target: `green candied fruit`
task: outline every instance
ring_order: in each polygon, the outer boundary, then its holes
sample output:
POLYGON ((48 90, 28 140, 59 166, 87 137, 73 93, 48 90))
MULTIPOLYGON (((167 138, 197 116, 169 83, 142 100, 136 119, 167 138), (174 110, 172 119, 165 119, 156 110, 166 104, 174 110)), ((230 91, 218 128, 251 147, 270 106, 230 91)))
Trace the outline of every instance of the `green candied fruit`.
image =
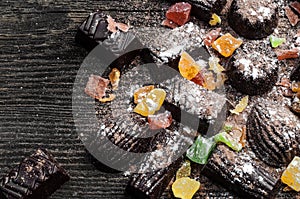
POLYGON ((206 164, 211 153, 214 149, 216 145, 216 142, 215 142, 213 137, 209 138, 201 137, 203 136, 198 136, 196 140, 193 145, 189 148, 186 154, 187 157, 192 161, 199 164, 206 164))
POLYGON ((191 174, 191 166, 190 161, 186 160, 178 170, 176 173, 176 179, 182 178, 185 177, 189 177, 191 174))
POLYGON ((272 35, 270 37, 271 46, 274 48, 276 48, 286 42, 286 39, 284 38, 279 38, 272 35))
POLYGON ((221 132, 214 136, 214 139, 216 143, 219 143, 220 142, 225 144, 232 149, 236 151, 240 151, 242 148, 242 144, 233 139, 229 134, 225 132, 221 132))

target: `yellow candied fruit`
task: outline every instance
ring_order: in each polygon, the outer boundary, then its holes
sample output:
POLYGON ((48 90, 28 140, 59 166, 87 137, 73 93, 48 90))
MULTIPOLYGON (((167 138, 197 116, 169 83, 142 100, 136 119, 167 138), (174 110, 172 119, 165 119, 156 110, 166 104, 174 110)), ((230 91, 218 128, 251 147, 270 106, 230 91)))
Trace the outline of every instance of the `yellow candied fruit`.
POLYGON ((185 78, 189 80, 193 79, 199 73, 200 69, 200 67, 188 53, 184 52, 183 52, 180 59, 178 67, 179 69, 180 74, 185 78))
POLYGON ((216 86, 215 77, 214 79, 214 74, 211 72, 207 72, 203 75, 204 79, 204 83, 203 87, 207 89, 213 91, 211 90, 215 90, 216 86))
POLYGON ((224 72, 222 71, 225 71, 224 67, 219 64, 220 59, 216 57, 210 57, 209 60, 209 70, 215 71, 213 72, 217 74, 224 72))
POLYGON ((197 181, 188 177, 184 177, 182 178, 176 179, 172 186, 172 190, 175 197, 183 199, 191 199, 196 192, 197 192, 200 187, 200 182, 197 181))
POLYGON ((231 56, 238 47, 239 49, 240 45, 244 42, 240 39, 237 39, 234 37, 229 33, 226 34, 220 37, 215 41, 213 42, 212 47, 222 55, 222 56, 227 57, 231 56))
POLYGON ((212 26, 216 26, 217 24, 221 24, 221 19, 217 14, 213 13, 209 22, 210 25, 212 26))
POLYGON ((294 158, 283 173, 281 177, 281 181, 285 184, 286 184, 294 190, 298 192, 300 191, 300 157, 296 156, 294 158))
POLYGON ((298 93, 296 92, 300 92, 300 82, 292 82, 292 91, 298 93))
POLYGON ((166 96, 166 92, 162 89, 154 89, 149 92, 149 93, 142 101, 137 104, 133 111, 141 115, 146 117, 147 116, 152 115, 161 108, 166 96))
POLYGON ((154 85, 148 85, 150 86, 145 86, 136 90, 134 93, 134 103, 136 104, 140 102, 145 98, 146 98, 146 97, 150 91, 154 89, 154 85))
POLYGON ((248 101, 249 99, 248 94, 247 96, 243 97, 233 110, 230 110, 230 112, 234 114, 239 115, 239 113, 241 113, 248 105, 248 101))
POLYGON ((182 178, 185 177, 189 177, 191 174, 191 165, 189 160, 186 160, 178 170, 176 173, 176 179, 182 178))
POLYGON ((121 73, 120 72, 117 68, 113 68, 109 75, 109 78, 111 82, 113 90, 117 89, 118 85, 119 85, 120 77, 121 73))

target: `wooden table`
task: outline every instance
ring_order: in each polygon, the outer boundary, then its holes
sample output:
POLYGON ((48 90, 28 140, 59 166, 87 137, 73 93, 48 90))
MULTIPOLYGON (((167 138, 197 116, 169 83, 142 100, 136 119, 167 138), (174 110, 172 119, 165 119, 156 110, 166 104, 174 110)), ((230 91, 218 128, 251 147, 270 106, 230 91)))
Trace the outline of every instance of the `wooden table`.
MULTIPOLYGON (((74 198, 131 198, 124 192, 129 177, 125 177, 120 173, 110 173, 98 168, 93 165, 82 144, 75 129, 72 114, 72 88, 78 70, 87 53, 84 49, 77 45, 74 41, 77 26, 95 9, 101 10, 122 22, 130 22, 134 27, 159 26, 169 5, 167 2, 152 0, 106 1, 62 0, 58 1, 40 0, 23 2, 16 0, 0 1, 0 126, 0 176, 4 174, 39 147, 43 147, 50 150, 71 175, 71 180, 50 197, 59 199, 74 198)), ((224 189, 211 183, 208 179, 201 177, 203 189, 198 193, 198 197, 235 197, 224 189)), ((169 198, 169 193, 165 192, 162 198, 169 198)))

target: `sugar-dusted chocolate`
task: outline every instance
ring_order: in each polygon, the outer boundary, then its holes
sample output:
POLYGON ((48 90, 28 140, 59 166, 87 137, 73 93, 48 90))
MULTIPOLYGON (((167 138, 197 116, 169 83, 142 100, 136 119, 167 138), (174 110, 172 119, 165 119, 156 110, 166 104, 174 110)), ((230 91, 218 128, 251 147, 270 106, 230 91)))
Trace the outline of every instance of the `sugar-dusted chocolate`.
POLYGON ((47 150, 43 149, 38 149, 35 153, 28 157, 23 160, 19 165, 14 168, 6 175, 1 179, 0 184, 0 194, 1 198, 6 199, 43 199, 48 197, 58 189, 62 185, 69 180, 69 176, 66 171, 62 168, 54 158, 47 150))
POLYGON ((259 39, 264 38, 271 34, 278 25, 278 20, 279 16, 278 11, 278 7, 275 1, 271 0, 258 1, 252 0, 247 1, 243 0, 233 0, 228 16, 228 23, 239 35, 249 39, 259 39))

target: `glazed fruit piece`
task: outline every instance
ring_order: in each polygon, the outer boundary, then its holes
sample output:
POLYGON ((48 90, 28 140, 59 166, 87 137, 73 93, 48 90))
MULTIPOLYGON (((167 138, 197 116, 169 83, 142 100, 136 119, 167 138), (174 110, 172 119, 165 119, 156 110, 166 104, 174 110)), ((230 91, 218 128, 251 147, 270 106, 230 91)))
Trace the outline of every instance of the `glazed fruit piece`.
POLYGON ((227 34, 223 35, 217 39, 217 40, 212 43, 212 47, 217 51, 223 56, 226 57, 230 57, 234 52, 237 49, 241 46, 243 42, 241 39, 237 39, 230 34, 231 33, 225 33, 227 34))
MULTIPOLYGON (((223 9, 225 6, 227 2, 227 0, 186 0, 188 1, 184 1, 192 5, 192 15, 196 16, 198 19, 207 22, 209 22, 213 13, 219 14, 223 9)), ((173 2, 179 2, 179 0, 170 0, 173 2)))
POLYGON ((243 150, 238 153, 230 149, 226 146, 222 145, 218 145, 214 152, 212 154, 208 162, 204 168, 203 173, 208 177, 221 184, 226 188, 234 192, 242 198, 271 198, 278 193, 279 190, 278 183, 281 173, 274 168, 255 160, 247 150, 243 150))
POLYGON ((270 46, 269 42, 267 40, 263 41, 250 41, 246 43, 236 51, 229 63, 227 74, 231 85, 241 92, 248 95, 257 95, 262 94, 268 91, 273 87, 277 80, 278 76, 278 67, 276 61, 276 56, 270 46))
POLYGON ((248 1, 240 0, 234 0, 231 6, 228 16, 228 20, 229 24, 239 35, 249 39, 260 39, 266 37, 271 34, 277 26, 278 22, 278 8, 276 3, 272 0, 258 1, 252 0, 248 1))
POLYGON ((111 33, 109 32, 107 28, 108 24, 106 20, 107 16, 105 16, 102 12, 98 11, 90 14, 87 18, 78 28, 77 33, 75 37, 75 41, 90 51, 102 41, 108 38, 108 37, 111 33))
POLYGON ((283 173, 281 177, 282 182, 286 184, 294 190, 298 192, 300 191, 300 175, 299 177, 300 171, 300 158, 296 156, 291 162, 283 173))
POLYGON ((166 15, 167 18, 172 21, 179 25, 183 25, 189 21, 190 17, 191 8, 192 8, 190 4, 185 2, 180 2, 171 6, 167 12, 166 15))
POLYGON ((26 158, 17 166, 9 172, 9 174, 5 175, 0 182, 0 195, 2 199, 43 199, 47 198, 61 186, 69 180, 69 176, 66 172, 58 163, 49 152, 43 149, 38 149, 35 153, 30 156, 26 158))
POLYGON ((251 147, 255 153, 261 160, 270 165, 276 167, 286 166, 293 159, 295 155, 300 153, 299 145, 300 143, 300 131, 299 120, 287 107, 277 106, 279 105, 274 103, 263 101, 254 106, 248 119, 247 128, 247 136, 251 147))

